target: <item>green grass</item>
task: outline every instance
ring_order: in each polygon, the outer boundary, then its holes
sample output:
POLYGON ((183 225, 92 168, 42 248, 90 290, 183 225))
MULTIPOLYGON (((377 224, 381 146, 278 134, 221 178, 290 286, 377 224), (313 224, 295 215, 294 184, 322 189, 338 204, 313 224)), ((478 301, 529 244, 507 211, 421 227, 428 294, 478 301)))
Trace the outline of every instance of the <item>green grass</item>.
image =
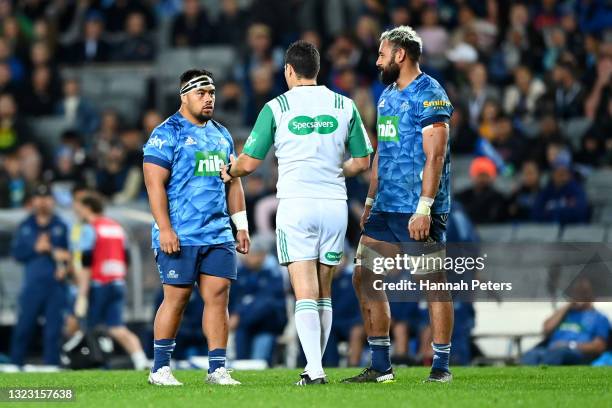
MULTIPOLYGON (((505 368, 456 368, 452 371, 455 377, 452 384, 427 384, 421 383, 429 371, 425 368, 405 368, 396 370, 399 380, 392 384, 338 384, 339 380, 358 371, 354 369, 328 369, 327 373, 332 383, 326 386, 298 387, 291 384, 298 379, 299 370, 276 369, 272 370, 235 372, 234 377, 243 382, 242 386, 232 388, 207 385, 203 381, 203 371, 175 371, 176 377, 186 385, 179 388, 163 388, 147 385, 145 373, 130 371, 83 371, 77 372, 0 374, 0 387, 70 387, 76 391, 76 403, 52 403, 51 406, 137 407, 141 408, 157 406, 176 407, 188 407, 193 406, 214 408, 253 407, 367 407, 378 408, 403 407, 477 407, 486 406, 581 407, 610 407, 612 403, 612 368, 570 367, 509 367, 505 368)), ((21 403, 13 406, 24 407, 34 404, 21 403)), ((0 408, 9 404, 0 403, 0 408)))

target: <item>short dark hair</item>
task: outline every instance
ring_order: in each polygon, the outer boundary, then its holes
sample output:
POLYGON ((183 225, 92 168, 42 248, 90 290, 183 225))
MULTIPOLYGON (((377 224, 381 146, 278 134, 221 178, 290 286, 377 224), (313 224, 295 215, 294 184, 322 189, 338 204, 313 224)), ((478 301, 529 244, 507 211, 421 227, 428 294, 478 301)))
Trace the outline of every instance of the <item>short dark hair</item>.
POLYGON ((319 73, 320 67, 320 54, 316 47, 310 43, 302 40, 298 40, 290 45, 287 50, 285 56, 285 64, 291 65, 298 76, 309 79, 315 79, 319 73))
POLYGON ((214 77, 212 73, 207 70, 203 69, 189 69, 181 74, 180 79, 180 86, 181 86, 188 82, 192 79, 200 76, 204 76, 205 75, 210 77, 214 82, 214 77))
POLYGON ((102 214, 104 210, 104 204, 101 198, 94 194, 89 194, 85 196, 80 200, 82 205, 88 208, 95 214, 102 214))

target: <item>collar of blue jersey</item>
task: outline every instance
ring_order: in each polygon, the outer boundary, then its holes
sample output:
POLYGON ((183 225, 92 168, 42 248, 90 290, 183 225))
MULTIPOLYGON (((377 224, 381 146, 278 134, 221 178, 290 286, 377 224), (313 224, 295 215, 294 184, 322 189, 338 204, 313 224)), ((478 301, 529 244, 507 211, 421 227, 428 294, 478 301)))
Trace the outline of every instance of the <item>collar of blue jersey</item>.
POLYGON ((214 82, 211 77, 206 75, 203 75, 192 79, 185 84, 180 90, 180 95, 183 95, 195 89, 211 85, 214 86, 214 82))

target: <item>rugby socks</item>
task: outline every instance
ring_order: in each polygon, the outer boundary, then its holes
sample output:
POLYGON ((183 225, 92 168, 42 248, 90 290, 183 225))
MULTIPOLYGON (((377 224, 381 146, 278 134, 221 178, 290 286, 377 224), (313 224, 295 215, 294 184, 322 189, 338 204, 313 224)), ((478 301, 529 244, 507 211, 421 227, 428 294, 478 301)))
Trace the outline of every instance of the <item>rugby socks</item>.
POLYGON ((389 336, 375 336, 373 337, 369 337, 367 338, 371 351, 371 367, 376 370, 383 373, 387 371, 391 368, 390 355, 390 346, 391 344, 389 336))
POLYGON ((445 344, 431 343, 434 352, 432 366, 432 370, 437 370, 449 372, 449 363, 451 347, 451 343, 445 344))
POLYGON ((222 348, 218 348, 216 349, 210 350, 208 355, 209 365, 208 373, 213 373, 217 368, 225 367, 226 359, 226 349, 222 348))
POLYGON ((315 379, 324 377, 324 372, 322 366, 321 339, 321 323, 317 301, 313 299, 304 299, 296 301, 295 312, 295 322, 298 335, 303 350, 307 360, 306 371, 311 379, 315 379))
POLYGON ((149 362, 144 352, 144 351, 141 350, 136 352, 129 354, 135 369, 138 370, 143 370, 148 367, 149 362))
POLYGON ((157 372, 158 369, 165 366, 169 366, 170 364, 171 355, 174 350, 176 344, 174 338, 170 339, 164 339, 154 340, 154 362, 152 372, 157 372))
POLYGON ((332 324, 332 305, 331 298, 319 298, 317 302, 318 307, 318 311, 321 325, 321 355, 323 355, 325 351, 328 340, 330 335, 332 324))

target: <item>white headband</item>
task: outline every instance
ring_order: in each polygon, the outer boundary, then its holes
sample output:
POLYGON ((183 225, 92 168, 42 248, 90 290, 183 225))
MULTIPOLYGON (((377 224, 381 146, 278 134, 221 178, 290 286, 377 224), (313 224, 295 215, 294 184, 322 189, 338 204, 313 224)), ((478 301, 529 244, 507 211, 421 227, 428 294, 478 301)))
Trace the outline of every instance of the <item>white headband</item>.
POLYGON ((207 75, 203 75, 189 80, 180 90, 180 95, 183 95, 193 90, 201 87, 211 85, 215 85, 211 77, 207 75))

